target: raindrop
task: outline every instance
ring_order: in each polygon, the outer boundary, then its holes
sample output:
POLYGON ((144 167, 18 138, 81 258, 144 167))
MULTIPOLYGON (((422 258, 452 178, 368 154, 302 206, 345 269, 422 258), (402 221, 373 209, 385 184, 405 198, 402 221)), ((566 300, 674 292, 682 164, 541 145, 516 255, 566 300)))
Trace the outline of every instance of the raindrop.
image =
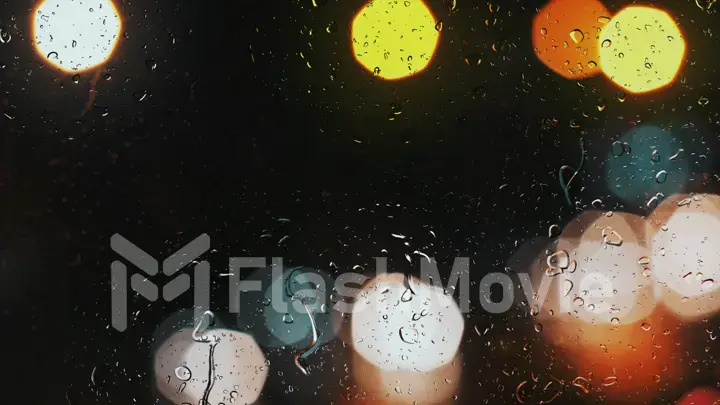
POLYGON ((620 322, 619 318, 615 317, 614 316, 611 320, 611 324, 614 325, 619 325, 620 323, 620 322))
POLYGON ((181 381, 189 381, 192 376, 190 369, 185 366, 181 366, 176 368, 175 368, 174 372, 177 379, 181 381))
POLYGON ((616 384, 618 380, 619 379, 615 376, 609 376, 611 377, 606 377, 603 381, 603 385, 606 386, 611 386, 616 384))
POLYGON ((580 297, 576 297, 573 299, 573 303, 578 306, 581 307, 584 305, 584 299, 580 297))
POLYGON ((57 59, 58 57, 58 53, 54 51, 50 52, 46 55, 47 59, 57 59))
POLYGON ((147 98, 148 94, 148 92, 146 91, 137 91, 133 93, 133 97, 137 102, 141 102, 145 100, 147 98))
POLYGON ((263 299, 262 304, 265 306, 269 306, 271 302, 272 301, 268 298, 264 298, 266 299, 263 299))
POLYGON ((573 283, 571 280, 565 279, 564 282, 564 296, 566 297, 569 295, 573 288, 573 283))
POLYGON ((619 157, 623 155, 625 151, 625 149, 620 141, 616 141, 612 143, 611 148, 612 153, 614 157, 619 157))
POLYGON ((542 35, 546 35, 548 31, 547 30, 546 28, 541 28, 540 32, 541 32, 542 35))
POLYGON ((480 55, 477 53, 473 53, 471 54, 466 56, 464 60, 467 65, 470 66, 478 66, 480 65, 482 61, 480 55))
POLYGON ((623 238, 616 231, 609 227, 603 228, 602 234, 603 242, 608 245, 617 246, 621 246, 623 242, 623 238))
POLYGON ((573 41, 577 44, 583 41, 584 39, 584 35, 582 31, 578 29, 573 29, 569 34, 569 35, 573 41))
POLYGON ((326 30, 327 33, 332 34, 336 33, 338 30, 338 26, 337 22, 333 20, 327 25, 326 30))
POLYGON ((620 59, 624 58, 624 54, 625 53, 621 52, 617 55, 620 59))
POLYGON ((597 21, 600 23, 605 24, 609 23, 611 19, 609 17, 605 16, 601 16, 597 18, 597 21))
POLYGON ((702 287, 708 287, 712 286, 715 282, 714 279, 706 279, 701 282, 702 287))
POLYGON ((156 69, 157 68, 157 64, 155 60, 153 59, 149 59, 145 61, 146 66, 151 70, 151 71, 156 69))
POLYGON ((381 72, 381 69, 380 68, 376 66, 373 70, 373 74, 376 76, 379 76, 381 72))
POLYGON ((644 277, 648 278, 652 276, 652 270, 649 268, 644 268, 642 274, 644 277))
POLYGON ((606 109, 606 103, 605 99, 601 98, 600 97, 597 101, 597 108, 600 113, 606 109))
POLYGON ((646 265, 650 263, 650 258, 647 256, 643 256, 639 258, 637 263, 641 265, 646 265))
POLYGON ((548 232, 548 236, 549 238, 553 238, 557 236, 561 233, 561 230, 559 226, 555 224, 554 224, 550 226, 548 232))
POLYGON ((641 325, 642 330, 645 331, 649 331, 651 329, 651 325, 648 323, 647 322, 643 322, 641 325))
POLYGON ((698 101, 698 104, 702 106, 704 106, 708 104, 709 103, 709 99, 705 97, 700 97, 698 101))
POLYGON ((435 26, 436 31, 441 32, 443 27, 443 23, 442 21, 438 21, 435 26))
POLYGON ((543 329, 543 325, 541 323, 537 323, 534 328, 535 331, 537 332, 541 332, 543 329))
POLYGON ((678 149, 678 151, 668 159, 671 161, 673 161, 678 160, 684 157, 684 149, 678 149))
POLYGON ((312 3, 314 7, 318 7, 325 6, 328 2, 328 0, 312 0, 312 3))
POLYGON ((607 48, 611 46, 612 45, 612 41, 610 39, 606 39, 602 41, 601 45, 603 48, 607 48))
POLYGON ((71 43, 71 47, 74 48, 77 46, 77 41, 75 40, 74 39, 71 43))
POLYGON ((568 267, 570 263, 569 256, 568 252, 564 250, 561 250, 554 253, 547 257, 547 262, 548 266, 555 268, 559 268, 564 269, 568 267))
POLYGON ((399 334, 402 341, 409 344, 414 344, 418 343, 418 337, 419 333, 415 328, 407 327, 401 327, 399 330, 399 334))
POLYGON ((9 31, 5 28, 0 28, 0 43, 5 44, 9 43, 11 41, 12 37, 9 31))
POLYGON ((77 74, 72 77, 72 79, 73 83, 77 84, 78 82, 79 84, 80 76, 77 74))
POLYGON ((651 160, 654 162, 659 162, 660 160, 660 156, 658 151, 656 150, 654 150, 651 155, 651 160))
POLYGON ((287 313, 283 315, 282 319, 284 323, 289 324, 293 323, 294 321, 294 319, 291 314, 287 313))
POLYGON ((112 75, 108 73, 104 75, 104 79, 107 81, 110 81, 112 79, 112 75))
POLYGON ((623 92, 620 92, 616 93, 616 99, 620 102, 625 102, 626 98, 626 94, 623 92))
POLYGON ((664 183, 667 179, 667 172, 664 170, 662 170, 658 172, 655 177, 657 183, 664 183))

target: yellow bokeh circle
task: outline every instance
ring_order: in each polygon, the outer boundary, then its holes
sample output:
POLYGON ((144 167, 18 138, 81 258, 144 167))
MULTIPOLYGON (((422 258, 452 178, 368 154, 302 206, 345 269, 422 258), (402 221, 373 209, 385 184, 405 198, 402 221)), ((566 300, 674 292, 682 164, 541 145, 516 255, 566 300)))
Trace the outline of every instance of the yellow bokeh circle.
POLYGON ((383 79, 390 80, 405 78, 421 71, 428 66, 435 52, 440 33, 436 26, 440 27, 431 11, 422 0, 371 0, 360 10, 352 21, 351 34, 352 50, 356 59, 366 70, 383 79))
POLYGON ((601 32, 599 39, 600 43, 600 68, 613 82, 632 93, 644 93, 664 87, 674 80, 683 62, 686 46, 682 34, 670 15, 661 10, 644 6, 630 6, 617 13, 601 32))

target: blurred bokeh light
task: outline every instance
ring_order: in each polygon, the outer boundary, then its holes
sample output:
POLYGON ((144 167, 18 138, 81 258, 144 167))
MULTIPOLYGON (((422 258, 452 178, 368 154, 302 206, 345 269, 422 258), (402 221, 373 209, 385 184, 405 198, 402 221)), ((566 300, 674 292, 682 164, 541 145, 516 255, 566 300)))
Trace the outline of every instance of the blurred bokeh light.
POLYGON ((44 0, 34 10, 31 18, 33 37, 37 51, 42 58, 61 71, 77 73, 100 65, 110 57, 120 37, 122 24, 118 11, 111 0, 101 0, 90 3, 79 0, 44 0))
POLYGON ((664 197, 681 191, 687 183, 690 176, 688 158, 682 142, 673 132, 653 125, 643 125, 633 128, 620 137, 611 147, 607 154, 605 166, 606 180, 611 191, 626 202, 647 210, 652 210, 664 197))
POLYGON ((643 6, 630 6, 617 13, 603 29, 600 35, 600 65, 604 73, 615 83, 631 93, 642 93, 661 88, 671 83, 676 76, 684 59, 686 45, 682 34, 670 15, 659 9, 643 6))
POLYGON ((160 394, 162 399, 176 405, 191 403, 238 403, 252 404, 258 400, 268 375, 268 366, 264 354, 252 337, 244 333, 227 329, 214 329, 204 332, 203 336, 209 337, 209 341, 205 342, 193 339, 193 328, 186 328, 177 332, 159 346, 155 354, 153 363, 154 367, 155 389, 160 394))
POLYGON ((451 295, 446 295, 441 288, 428 285, 416 279, 405 279, 402 274, 394 273, 379 276, 364 286, 353 308, 351 324, 351 331, 353 338, 353 375, 363 389, 390 403, 411 403, 418 401, 429 403, 442 402, 450 397, 457 387, 461 369, 458 352, 464 330, 464 322, 461 312, 451 295))
POLYGON ((720 311, 720 285, 716 282, 720 276, 720 255, 716 252, 720 239, 720 197, 713 195, 691 195, 681 194, 671 196, 658 206, 649 217, 647 223, 652 242, 652 270, 657 281, 656 292, 666 306, 682 318, 688 320, 703 318, 720 311))
POLYGON ((366 70, 383 79, 392 80, 408 77, 425 69, 433 57, 439 40, 441 24, 437 21, 431 11, 422 0, 371 0, 359 11, 353 20, 351 33, 352 51, 356 59, 366 70))
POLYGON ((537 57, 549 68, 558 74, 569 79, 580 79, 592 76, 598 73, 599 47, 598 36, 601 30, 610 20, 610 13, 601 1, 594 0, 550 0, 534 17, 532 28, 532 36, 533 46, 537 57))

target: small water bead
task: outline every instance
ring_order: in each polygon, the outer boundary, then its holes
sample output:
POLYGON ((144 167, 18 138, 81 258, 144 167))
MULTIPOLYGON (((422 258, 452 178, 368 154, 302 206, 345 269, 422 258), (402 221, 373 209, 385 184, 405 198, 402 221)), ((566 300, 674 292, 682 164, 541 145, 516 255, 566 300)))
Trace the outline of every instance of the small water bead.
POLYGON ((615 317, 614 316, 611 320, 611 324, 614 325, 619 325, 620 323, 620 322, 619 318, 615 317))
POLYGON ((576 306, 581 307, 584 305, 584 299, 580 297, 575 297, 573 300, 573 302, 576 306))
POLYGON ((572 39, 575 44, 578 44, 584 40, 584 35, 582 31, 578 29, 573 29, 569 34, 570 38, 572 39))
POLYGON ((643 256, 639 258, 637 263, 641 265, 646 265, 650 263, 650 258, 647 256, 643 256))
POLYGON ((537 332, 541 332, 543 329, 543 325, 541 323, 537 323, 534 328, 535 331, 537 332))
POLYGON ((282 319, 284 323, 289 324, 293 323, 294 321, 294 319, 291 314, 287 313, 285 314, 284 314, 282 319))
POLYGON ((180 366, 176 368, 175 368, 174 372, 177 379, 181 381, 189 381, 192 376, 190 369, 185 366, 180 366))
POLYGON ((606 24, 610 22, 611 21, 610 17, 605 16, 601 16, 597 18, 597 22, 601 23, 602 24, 606 24))
POLYGON ((648 323, 647 322, 643 322, 641 325, 642 330, 645 331, 649 331, 651 329, 651 325, 648 323))
POLYGON ((547 265, 551 267, 557 268, 564 269, 568 267, 570 263, 569 256, 568 252, 564 250, 560 250, 547 257, 547 265))
POLYGON ((547 30, 546 28, 541 28, 540 32, 541 32, 542 35, 546 35, 548 31, 547 30))

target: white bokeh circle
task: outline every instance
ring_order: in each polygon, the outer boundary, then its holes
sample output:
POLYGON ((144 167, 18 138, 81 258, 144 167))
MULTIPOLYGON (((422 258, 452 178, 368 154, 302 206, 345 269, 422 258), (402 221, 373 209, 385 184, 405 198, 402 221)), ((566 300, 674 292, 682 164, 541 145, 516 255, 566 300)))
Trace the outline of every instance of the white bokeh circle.
POLYGON ((209 338, 207 342, 193 340, 193 329, 185 328, 175 333, 160 346, 155 354, 153 363, 156 389, 166 399, 177 405, 188 403, 200 404, 208 385, 211 345, 215 345, 213 356, 215 379, 207 399, 209 404, 230 403, 252 404, 257 401, 268 377, 268 366, 264 354, 251 335, 228 329, 216 329, 207 331, 202 335, 209 338))
POLYGON ((451 362, 456 356, 464 330, 464 320, 459 308, 450 294, 446 295, 442 288, 429 285, 414 279, 409 279, 408 283, 412 292, 409 291, 401 274, 391 274, 378 277, 364 287, 353 308, 351 325, 354 348, 365 360, 383 370, 389 371, 400 370, 422 372, 430 371, 451 362))
POLYGON ((33 38, 38 53, 55 67, 61 70, 71 72, 77 72, 89 69, 101 64, 109 58, 117 43, 121 33, 121 19, 117 10, 111 0, 44 0, 34 11, 32 16, 33 38))

